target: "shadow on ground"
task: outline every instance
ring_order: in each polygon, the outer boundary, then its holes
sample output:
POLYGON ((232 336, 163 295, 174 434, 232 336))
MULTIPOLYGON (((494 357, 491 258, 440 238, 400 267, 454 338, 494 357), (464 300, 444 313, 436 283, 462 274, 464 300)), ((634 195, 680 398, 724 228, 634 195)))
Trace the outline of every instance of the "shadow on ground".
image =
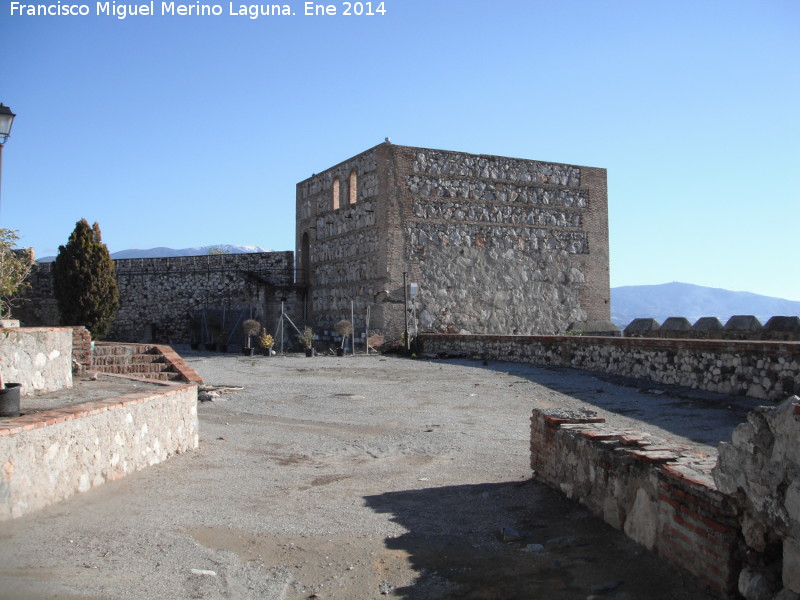
POLYGON ((720 441, 730 441, 733 430, 737 425, 746 421, 748 412, 765 402, 746 397, 725 395, 673 385, 657 383, 649 380, 556 366, 534 366, 521 363, 475 361, 460 359, 453 362, 515 376, 620 416, 641 421, 697 443, 716 447, 720 441))
POLYGON ((408 533, 384 540, 388 549, 405 555, 418 576, 413 585, 382 592, 393 597, 421 600, 433 599, 506 600, 556 599, 573 600, 602 595, 605 599, 628 600, 643 598, 651 600, 708 599, 714 597, 705 593, 694 580, 682 575, 575 503, 537 481, 528 481, 455 486, 393 492, 365 497, 366 505, 378 513, 392 514, 392 520, 405 528, 408 533))

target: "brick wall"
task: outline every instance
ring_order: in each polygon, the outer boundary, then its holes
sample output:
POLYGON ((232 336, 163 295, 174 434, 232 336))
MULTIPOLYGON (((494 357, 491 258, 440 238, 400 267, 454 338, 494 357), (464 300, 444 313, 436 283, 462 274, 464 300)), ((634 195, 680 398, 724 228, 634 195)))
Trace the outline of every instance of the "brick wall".
POLYGON ((72 358, 73 372, 81 373, 92 367, 92 351, 91 334, 86 328, 81 326, 72 328, 72 358))

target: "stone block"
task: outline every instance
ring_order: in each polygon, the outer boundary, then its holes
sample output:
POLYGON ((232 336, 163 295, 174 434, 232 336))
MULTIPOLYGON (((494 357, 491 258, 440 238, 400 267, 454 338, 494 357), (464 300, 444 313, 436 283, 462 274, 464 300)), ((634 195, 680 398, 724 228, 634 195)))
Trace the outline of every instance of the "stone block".
POLYGON ((800 543, 796 538, 788 537, 784 539, 783 548, 783 571, 782 575, 784 587, 799 595, 800 593, 800 543))
POLYGON ((800 317, 796 316, 772 316, 763 327, 761 338, 767 340, 774 340, 795 341, 800 340, 800 317))
POLYGON ((655 337, 661 325, 655 319, 647 318, 636 318, 624 329, 623 333, 625 337, 655 337))
POLYGON ((649 550, 653 550, 657 539, 658 509, 657 503, 643 488, 639 488, 636 493, 634 503, 629 512, 625 521, 623 529, 626 534, 635 541, 643 545, 649 550))
POLYGON ((684 317, 668 317, 661 326, 661 331, 678 331, 682 332, 691 330, 692 326, 688 319, 684 317))
POLYGON ((758 318, 752 315, 738 315, 730 317, 724 327, 723 336, 727 339, 752 339, 756 338, 763 328, 758 318))
POLYGON ((659 330, 660 337, 665 338, 676 338, 683 339, 692 337, 692 324, 684 317, 670 317, 664 321, 659 330))
POLYGON ((622 334, 619 328, 612 321, 587 321, 583 322, 575 322, 570 324, 567 329, 567 333, 587 336, 620 337, 622 334))

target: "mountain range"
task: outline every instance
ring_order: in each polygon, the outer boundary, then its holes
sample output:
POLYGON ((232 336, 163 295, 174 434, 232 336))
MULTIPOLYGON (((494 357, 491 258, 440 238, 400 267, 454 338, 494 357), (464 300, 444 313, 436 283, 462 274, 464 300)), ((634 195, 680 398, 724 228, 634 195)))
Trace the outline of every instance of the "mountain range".
POLYGON ((692 323, 702 317, 717 317, 723 325, 733 315, 755 315, 763 324, 773 316, 800 316, 800 302, 765 296, 747 292, 738 292, 684 283, 673 282, 659 285, 624 286, 611 289, 611 321, 623 329, 635 318, 652 318, 661 322, 670 317, 685 317, 692 323))
MULTIPOLYGON (((622 329, 636 318, 653 318, 661 322, 670 317, 685 317, 692 323, 702 317, 717 317, 723 324, 733 315, 755 315, 763 324, 773 316, 800 316, 800 302, 765 296, 747 292, 737 292, 685 283, 674 282, 658 285, 624 286, 611 288, 611 320, 622 329)), ((239 246, 223 244, 219 245, 180 249, 161 247, 149 249, 130 249, 112 253, 111 257, 115 259, 149 258, 207 255, 212 251, 235 254, 271 251, 256 245, 239 246)), ((56 257, 44 257, 40 262, 52 262, 56 257)))
MULTIPOLYGON (((153 258, 208 255, 211 251, 218 251, 222 253, 238 254, 247 253, 267 252, 271 251, 256 245, 248 245, 240 246, 224 244, 217 245, 180 249, 176 249, 165 247, 159 247, 148 249, 131 249, 115 252, 110 255, 112 259, 153 258)), ((40 262, 51 262, 55 260, 55 256, 49 256, 37 260, 40 262)))

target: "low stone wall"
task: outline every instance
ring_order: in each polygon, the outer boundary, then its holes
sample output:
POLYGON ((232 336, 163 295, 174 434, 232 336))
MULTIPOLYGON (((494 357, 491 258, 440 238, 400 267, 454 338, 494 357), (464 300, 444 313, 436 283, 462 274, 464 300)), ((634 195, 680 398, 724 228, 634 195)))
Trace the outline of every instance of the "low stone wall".
POLYGON ((18 517, 87 490, 102 483, 115 480, 145 467, 161 462, 169 457, 198 447, 197 387, 193 385, 169 385, 156 392, 141 392, 0 421, 0 520, 18 517))
POLYGON ((0 372, 5 383, 13 382, 22 384, 21 395, 50 392, 72 387, 73 328, 37 327, 33 328, 4 328, 0 334, 0 372))
POLYGON ((730 498, 717 490, 710 475, 715 459, 697 450, 674 444, 639 431, 613 429, 600 418, 579 418, 534 410, 531 420, 531 466, 536 477, 586 506, 610 524, 650 550, 657 553, 673 564, 688 571, 722 595, 729 596, 735 591, 739 574, 737 508, 730 498))
POLYGON ((721 393, 776 401, 784 399, 800 390, 800 342, 772 342, 627 338, 566 336, 513 336, 422 334, 418 340, 425 353, 460 353, 479 358, 572 367, 652 380, 659 383, 677 385, 721 393))

